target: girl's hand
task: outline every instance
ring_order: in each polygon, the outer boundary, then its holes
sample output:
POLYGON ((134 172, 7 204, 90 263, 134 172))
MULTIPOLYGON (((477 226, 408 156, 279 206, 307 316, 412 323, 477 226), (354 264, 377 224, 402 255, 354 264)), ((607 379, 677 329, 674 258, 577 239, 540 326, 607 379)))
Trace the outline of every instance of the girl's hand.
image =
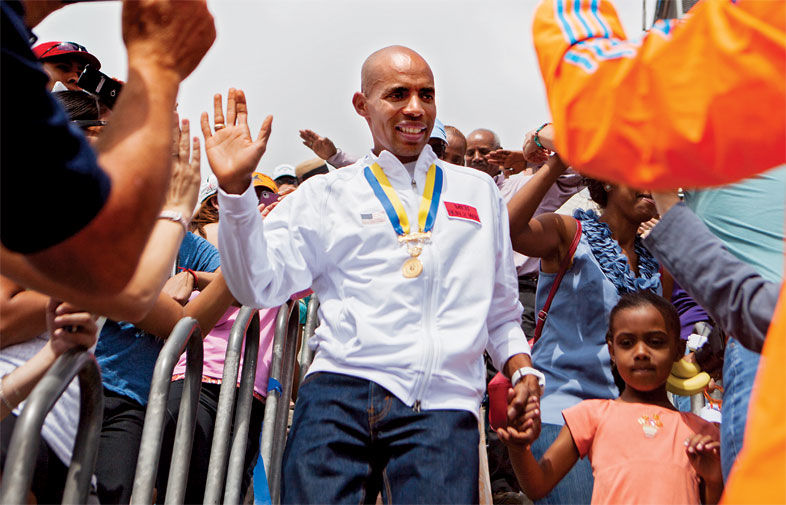
POLYGON ((48 305, 46 315, 48 331, 50 335, 50 346, 55 355, 59 356, 73 347, 82 346, 86 348, 92 347, 96 343, 98 330, 95 317, 90 313, 82 311, 71 305, 51 298, 48 305))
POLYGON ((719 452, 720 448, 720 442, 709 435, 694 434, 685 441, 686 453, 691 464, 699 477, 700 477, 707 483, 714 484, 723 482, 719 452))
POLYGON ((206 154, 211 167, 218 180, 220 187, 230 194, 241 194, 248 188, 251 177, 265 151, 272 129, 272 116, 267 116, 263 122, 256 140, 251 137, 248 122, 248 111, 244 91, 230 88, 227 97, 226 123, 220 94, 214 95, 214 125, 215 133, 211 132, 208 113, 203 112, 201 116, 201 126, 205 141, 206 154))
POLYGON ((193 145, 189 146, 190 134, 189 120, 183 119, 181 123, 178 116, 175 112, 174 119, 174 128, 172 152, 173 160, 173 167, 172 174, 167 192, 166 201, 163 208, 180 211, 187 218, 191 217, 197 202, 200 184, 200 144, 197 137, 193 137, 193 145))
POLYGON ((509 425, 505 428, 500 428, 496 430, 497 434, 502 442, 507 446, 513 448, 528 448, 539 437, 541 429, 541 425, 539 405, 539 398, 535 396, 530 396, 525 407, 523 419, 521 423, 515 427, 509 425))

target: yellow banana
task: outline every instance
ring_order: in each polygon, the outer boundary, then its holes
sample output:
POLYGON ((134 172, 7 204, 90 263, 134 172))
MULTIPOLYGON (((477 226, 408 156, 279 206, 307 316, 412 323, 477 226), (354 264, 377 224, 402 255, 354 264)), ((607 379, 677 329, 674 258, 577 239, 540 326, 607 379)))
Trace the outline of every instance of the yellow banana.
POLYGON ((678 361, 674 363, 672 367, 671 374, 678 378, 687 379, 695 376, 701 372, 701 368, 694 362, 689 362, 683 358, 678 361))
POLYGON ((700 373, 690 378, 679 378, 672 374, 667 378, 667 390, 674 394, 682 396, 690 396, 701 392, 709 384, 710 378, 709 374, 705 372, 700 372, 700 373))

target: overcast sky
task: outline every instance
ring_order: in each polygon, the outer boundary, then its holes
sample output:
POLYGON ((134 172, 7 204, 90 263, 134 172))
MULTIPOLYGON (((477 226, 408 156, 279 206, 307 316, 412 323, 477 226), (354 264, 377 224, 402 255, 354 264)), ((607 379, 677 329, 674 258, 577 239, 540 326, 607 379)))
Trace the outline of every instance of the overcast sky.
MULTIPOLYGON (((233 86, 246 90, 253 136, 265 115, 274 114, 273 134, 259 168, 268 173, 279 163, 296 164, 314 155, 299 142, 298 129, 309 128, 329 137, 345 151, 361 154, 372 145, 366 122, 354 113, 350 99, 359 86, 360 65, 371 52, 387 45, 400 44, 416 49, 430 63, 435 76, 439 119, 466 133, 481 126, 498 132, 505 148, 519 149, 525 132, 550 118, 542 82, 532 46, 531 26, 536 0, 399 0, 395 2, 368 0, 215 0, 208 2, 216 21, 218 38, 196 71, 180 86, 179 111, 198 130, 199 112, 212 109, 212 95, 233 86)), ((126 58, 120 30, 120 1, 75 4, 50 15, 35 31, 41 42, 52 40, 80 42, 101 60, 103 72, 125 80, 126 58)), ((629 38, 639 38, 642 24, 642 1, 622 0, 615 3, 629 38)), ((648 17, 650 24, 654 0, 648 0, 648 17)))

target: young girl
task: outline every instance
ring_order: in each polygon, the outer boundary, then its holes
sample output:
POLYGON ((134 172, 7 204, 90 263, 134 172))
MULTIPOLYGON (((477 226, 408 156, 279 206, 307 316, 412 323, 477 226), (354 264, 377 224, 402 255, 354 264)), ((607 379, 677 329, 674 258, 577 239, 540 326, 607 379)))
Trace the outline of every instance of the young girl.
POLYGON ((668 400, 665 385, 673 363, 682 357, 684 344, 679 337, 680 324, 676 310, 664 299, 648 291, 626 293, 611 311, 607 341, 612 363, 626 384, 622 394, 615 400, 586 400, 563 411, 565 426, 538 463, 529 448, 540 433, 539 408, 536 399, 527 405, 527 420, 519 431, 510 427, 498 430, 499 437, 506 443, 518 479, 526 493, 533 501, 543 497, 560 481, 580 458, 588 455, 595 479, 592 503, 717 503, 723 490, 719 451, 719 432, 715 426, 690 413, 678 412, 668 400))

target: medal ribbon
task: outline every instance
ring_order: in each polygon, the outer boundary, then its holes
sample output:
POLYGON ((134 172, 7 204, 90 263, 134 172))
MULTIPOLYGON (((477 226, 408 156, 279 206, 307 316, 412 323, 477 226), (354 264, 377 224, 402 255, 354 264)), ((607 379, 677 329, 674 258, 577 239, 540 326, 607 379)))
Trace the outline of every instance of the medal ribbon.
MULTIPOLYGON (((378 163, 364 169, 364 174, 376 196, 381 203, 394 229, 398 235, 408 235, 410 231, 410 224, 404 206, 378 163)), ((428 169, 425 186, 419 207, 418 218, 419 232, 430 232, 434 225, 441 195, 443 175, 442 168, 433 163, 428 169)))

